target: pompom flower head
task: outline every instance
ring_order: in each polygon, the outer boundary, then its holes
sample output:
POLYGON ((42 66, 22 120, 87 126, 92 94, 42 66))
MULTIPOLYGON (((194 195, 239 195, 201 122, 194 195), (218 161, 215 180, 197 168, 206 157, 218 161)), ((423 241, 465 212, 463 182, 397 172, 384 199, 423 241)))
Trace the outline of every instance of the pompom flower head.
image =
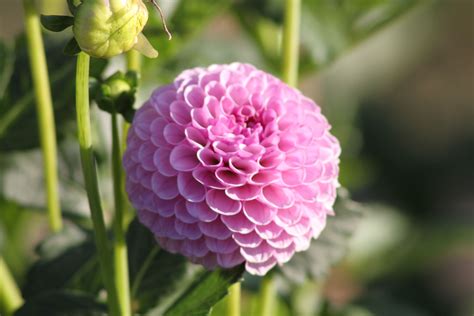
POLYGON ((173 253, 179 253, 210 269, 218 266, 228 268, 244 263, 249 274, 263 275, 275 265, 287 262, 296 252, 307 250, 312 238, 316 238, 325 226, 327 214, 331 214, 336 193, 340 147, 336 138, 329 133, 330 126, 314 102, 276 78, 247 64, 234 63, 229 65, 213 65, 207 68, 196 68, 182 72, 172 84, 157 89, 136 114, 129 132, 124 160, 127 192, 141 222, 152 231, 161 247, 173 253))

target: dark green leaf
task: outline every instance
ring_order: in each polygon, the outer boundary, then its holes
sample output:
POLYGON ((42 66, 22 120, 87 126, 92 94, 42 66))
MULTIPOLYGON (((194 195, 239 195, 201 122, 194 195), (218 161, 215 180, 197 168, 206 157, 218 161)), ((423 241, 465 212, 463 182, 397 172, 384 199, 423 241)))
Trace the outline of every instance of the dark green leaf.
MULTIPOLYGON (((12 54, 7 54, 8 58, 6 63, 0 62, 0 89, 6 81, 3 96, 0 92, 0 151, 4 154, 8 151, 29 149, 39 147, 38 129, 34 98, 34 89, 33 89, 25 39, 23 35, 17 40, 12 54)), ((44 34, 44 40, 52 93, 57 135, 60 140, 66 135, 74 133, 74 86, 75 58, 66 57, 62 52, 63 41, 57 41, 55 37, 44 34)), ((91 63, 91 77, 100 76, 107 64, 107 60, 99 59, 93 59, 91 63)), ((0 43, 0 51, 3 46, 0 43)))
POLYGON ((47 15, 46 15, 41 15, 41 22, 43 26, 44 27, 48 30, 54 32, 60 32, 74 24, 74 18, 70 16, 47 15))
POLYGON ((180 287, 195 275, 198 270, 196 266, 189 265, 184 257, 171 254, 159 248, 151 232, 142 225, 136 219, 130 224, 127 236, 127 240, 129 260, 130 279, 132 295, 132 298, 137 306, 137 312, 143 313, 157 305, 164 304, 175 296, 180 287))
MULTIPOLYGON (((301 33, 300 66, 301 73, 322 69, 359 43, 366 39, 384 26, 423 1, 424 0, 401 0, 397 1, 371 0, 358 1, 350 0, 303 0, 301 15, 301 33)), ((283 16, 283 0, 266 0, 260 1, 242 0, 235 3, 235 12, 244 28, 259 47, 263 58, 276 70, 280 69, 281 55, 277 49, 283 16)))
POLYGON ((208 315, 210 308, 226 295, 228 287, 242 276, 243 270, 242 266, 229 270, 204 271, 201 267, 191 264, 183 256, 171 254, 159 248, 151 232, 142 225, 136 219, 130 224, 127 236, 127 242, 129 254, 129 263, 132 298, 137 307, 136 312, 141 313, 150 312, 146 315, 208 315))
POLYGON ((13 73, 15 56, 14 51, 14 47, 8 45, 3 42, 0 42, 0 99, 4 98, 4 94, 7 87, 12 74, 13 73))
POLYGON ((219 269, 214 271, 207 271, 202 273, 174 303, 174 304, 167 309, 164 315, 175 316, 208 315, 212 307, 223 298, 227 294, 227 290, 231 285, 240 280, 244 271, 244 265, 239 266, 228 270, 223 270, 219 269))
POLYGON ((40 258, 37 262, 35 262, 28 272, 23 292, 23 296, 28 299, 56 289, 79 289, 94 293, 100 288, 101 284, 97 259, 95 253, 95 247, 90 235, 73 226, 68 226, 61 232, 51 236, 46 239, 38 246, 37 251, 40 258))
POLYGON ((306 251, 298 253, 286 264, 277 270, 282 273, 290 282, 304 282, 308 277, 312 279, 318 279, 327 274, 332 265, 336 263, 344 257, 348 250, 348 245, 350 238, 357 227, 363 213, 363 206, 351 200, 348 194, 343 188, 338 191, 338 199, 334 207, 335 215, 328 217, 326 227, 318 238, 312 241, 310 248, 306 251))
POLYGON ((25 301, 22 307, 14 313, 15 316, 86 316, 98 316, 107 315, 107 310, 105 305, 98 302, 91 296, 85 293, 68 291, 53 291, 42 293, 41 295, 25 301))
POLYGON ((70 56, 74 56, 80 53, 81 51, 81 49, 78 44, 76 39, 73 37, 66 45, 63 50, 64 54, 70 56))
POLYGON ((81 0, 67 0, 67 2, 68 8, 71 14, 75 15, 77 8, 78 5, 80 4, 81 0))

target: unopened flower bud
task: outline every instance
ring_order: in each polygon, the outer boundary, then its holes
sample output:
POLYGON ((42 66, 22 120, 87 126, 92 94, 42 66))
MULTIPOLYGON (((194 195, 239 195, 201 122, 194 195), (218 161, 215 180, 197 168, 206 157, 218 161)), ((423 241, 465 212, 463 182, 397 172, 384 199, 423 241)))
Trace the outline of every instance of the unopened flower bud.
POLYGON ((148 19, 148 12, 146 7, 142 0, 84 0, 77 9, 75 17, 73 29, 74 35, 81 50, 94 57, 103 58, 108 58, 128 51, 135 48, 148 57, 157 57, 158 53, 152 47, 142 33, 141 33, 148 19))

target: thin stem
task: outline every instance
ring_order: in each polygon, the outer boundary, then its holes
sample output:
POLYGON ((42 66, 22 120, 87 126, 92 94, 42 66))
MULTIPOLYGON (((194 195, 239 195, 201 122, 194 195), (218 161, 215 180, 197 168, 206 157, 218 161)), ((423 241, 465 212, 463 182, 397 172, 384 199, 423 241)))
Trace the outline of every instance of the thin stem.
POLYGON ((274 280, 271 274, 263 278, 260 291, 261 311, 260 316, 270 316, 274 315, 274 308, 276 301, 276 290, 274 280))
POLYGON ((138 73, 140 72, 141 66, 141 56, 139 52, 135 50, 131 50, 126 53, 127 68, 128 70, 137 72, 138 73))
POLYGON ((124 230, 125 226, 124 219, 124 210, 125 206, 123 192, 123 174, 121 162, 121 148, 118 124, 117 119, 117 114, 113 113, 111 117, 112 121, 112 163, 113 185, 115 207, 114 230, 114 260, 115 274, 114 276, 117 288, 119 301, 123 315, 131 315, 129 280, 128 261, 127 248, 124 230))
POLYGON ((241 296, 241 283, 237 282, 229 288, 228 307, 228 311, 227 315, 230 316, 240 316, 241 312, 240 306, 241 296))
POLYGON ((301 0, 285 0, 285 13, 283 29, 283 80, 291 86, 297 86, 298 76, 299 50, 300 22, 301 0))
POLYGON ((113 271, 112 260, 111 260, 101 202, 97 175, 92 146, 90 115, 89 92, 89 71, 90 57, 86 54, 81 52, 78 56, 77 60, 76 79, 76 107, 78 130, 78 135, 83 173, 94 229, 95 240, 98 254, 101 273, 108 296, 107 298, 110 312, 113 315, 121 315, 117 299, 117 292, 114 286, 113 271))
POLYGON ((23 304, 23 300, 21 296, 20 292, 7 266, 2 257, 0 257, 0 308, 0 312, 2 309, 6 316, 14 314, 12 313, 23 304))
POLYGON ((23 0, 25 19, 25 24, 29 58, 31 69, 36 101, 40 139, 42 148, 47 200, 49 223, 52 231, 56 232, 62 230, 62 223, 59 199, 58 186, 56 137, 54 116, 49 79, 40 25, 39 17, 33 0, 23 0))

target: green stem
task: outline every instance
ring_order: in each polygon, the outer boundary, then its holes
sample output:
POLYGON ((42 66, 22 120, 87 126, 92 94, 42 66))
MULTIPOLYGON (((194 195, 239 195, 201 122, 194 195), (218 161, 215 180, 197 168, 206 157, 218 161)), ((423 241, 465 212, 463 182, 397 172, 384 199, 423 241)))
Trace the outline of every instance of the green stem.
POLYGON ((274 315, 276 300, 276 290, 274 280, 271 274, 263 278, 260 291, 261 311, 260 316, 270 316, 274 315))
POLYGON ((125 226, 124 217, 124 212, 125 206, 123 194, 123 174, 121 160, 121 148, 117 116, 117 114, 113 113, 111 119, 112 117, 112 163, 113 185, 115 207, 114 230, 114 260, 115 274, 114 276, 117 287, 119 301, 123 315, 131 315, 130 293, 129 282, 128 260, 126 240, 124 230, 125 226))
POLYGON ((301 0, 285 0, 285 13, 283 29, 283 70, 283 80, 291 86, 297 86, 298 76, 299 50, 300 26, 300 22, 301 0))
POLYGON ((25 25, 29 57, 36 100, 40 138, 43 155, 43 159, 47 199, 49 222, 52 231, 56 232, 62 230, 62 223, 58 190, 57 159, 56 137, 54 116, 49 79, 39 18, 33 0, 23 0, 25 16, 25 25))
POLYGON ((23 304, 23 300, 21 296, 20 292, 7 266, 2 257, 0 257, 0 311, 4 312, 6 316, 14 314, 12 313, 23 304))
POLYGON ((86 54, 82 52, 78 56, 77 60, 76 79, 76 107, 78 130, 78 135, 83 173, 94 229, 95 240, 98 254, 101 273, 108 296, 107 298, 110 312, 113 315, 121 315, 117 299, 117 292, 114 283, 112 262, 109 250, 106 230, 101 203, 96 168, 93 154, 90 117, 89 90, 89 71, 90 57, 86 54))
POLYGON ((229 288, 228 307, 228 311, 227 315, 230 316, 240 316, 241 312, 240 310, 241 292, 241 283, 237 282, 229 288))
POLYGON ((136 71, 134 72, 140 73, 141 65, 141 56, 139 52, 135 50, 130 50, 129 52, 128 50, 126 57, 127 65, 127 69, 131 71, 136 71))

